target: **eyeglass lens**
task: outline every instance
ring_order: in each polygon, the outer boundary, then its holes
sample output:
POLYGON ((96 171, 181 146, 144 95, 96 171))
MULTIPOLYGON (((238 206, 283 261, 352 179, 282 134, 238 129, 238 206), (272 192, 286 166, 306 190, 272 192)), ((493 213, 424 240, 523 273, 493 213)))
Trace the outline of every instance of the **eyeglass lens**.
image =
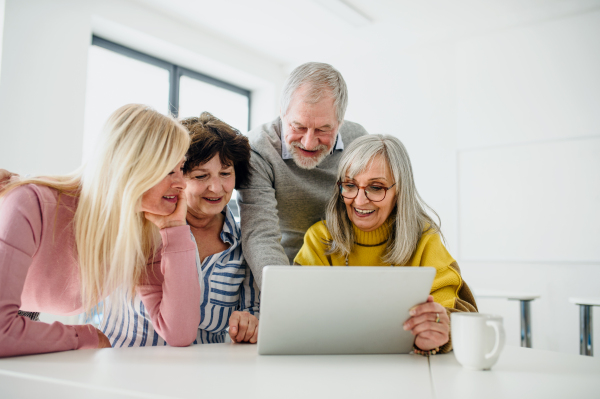
MULTIPOLYGON (((383 187, 377 186, 368 186, 364 188, 366 197, 370 200, 376 202, 383 200, 385 198, 387 190, 383 187)), ((343 183, 340 185, 341 191, 341 195, 346 198, 351 199, 357 197, 360 188, 356 185, 351 183, 343 183)))

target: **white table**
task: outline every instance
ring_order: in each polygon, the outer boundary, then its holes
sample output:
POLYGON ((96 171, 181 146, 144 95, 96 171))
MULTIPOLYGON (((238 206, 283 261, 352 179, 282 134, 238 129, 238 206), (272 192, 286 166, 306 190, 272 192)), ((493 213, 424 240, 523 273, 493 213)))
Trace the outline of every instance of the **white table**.
POLYGON ((521 329, 521 346, 523 347, 532 348, 531 327, 531 312, 530 305, 531 301, 538 299, 541 295, 534 293, 512 292, 508 291, 488 290, 479 290, 474 293, 475 297, 488 298, 498 298, 510 300, 516 300, 520 301, 520 307, 521 315, 520 313, 521 329))
POLYGON ((456 361, 453 353, 427 358, 415 355, 289 356, 259 356, 255 345, 212 344, 183 348, 162 347, 73 351, 60 353, 0 359, 0 398, 35 398, 46 397, 77 398, 213 398, 224 397, 237 399, 268 398, 441 398, 446 399, 491 398, 598 398, 600 394, 600 359, 595 358, 507 346, 491 371, 472 371, 462 368, 456 361))
POLYGON ((162 347, 69 351, 60 353, 0 359, 0 398, 31 398, 50 397, 77 398, 167 398, 215 398, 224 397, 238 399, 265 398, 348 398, 399 397, 405 395, 411 398, 432 398, 428 358, 414 355, 291 356, 258 356, 256 345, 224 344, 209 344, 184 348, 162 347))
POLYGON ((430 358, 432 379, 437 397, 447 399, 475 399, 526 398, 530 399, 539 398, 547 399, 560 398, 596 399, 600 397, 600 359, 572 354, 567 354, 509 346, 505 346, 497 364, 489 371, 474 371, 463 368, 457 362, 453 353, 442 356, 434 356, 430 358))

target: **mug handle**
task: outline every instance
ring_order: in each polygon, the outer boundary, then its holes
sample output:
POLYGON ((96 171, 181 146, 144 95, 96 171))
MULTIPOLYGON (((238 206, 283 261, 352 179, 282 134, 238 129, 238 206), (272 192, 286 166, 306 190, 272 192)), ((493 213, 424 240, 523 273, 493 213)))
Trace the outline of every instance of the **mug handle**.
POLYGON ((485 359, 488 359, 494 357, 498 351, 500 346, 501 337, 500 326, 500 322, 496 320, 488 320, 486 323, 487 326, 490 326, 494 328, 495 332, 495 343, 493 348, 491 352, 485 355, 485 359))

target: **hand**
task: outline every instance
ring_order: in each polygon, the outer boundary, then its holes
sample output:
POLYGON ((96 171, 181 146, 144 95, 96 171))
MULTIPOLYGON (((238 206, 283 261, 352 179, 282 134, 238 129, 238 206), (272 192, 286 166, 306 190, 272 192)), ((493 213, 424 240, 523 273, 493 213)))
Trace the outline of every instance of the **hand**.
POLYGON ((253 344, 257 342, 259 320, 254 316, 247 312, 235 311, 232 314, 229 320, 229 334, 233 342, 248 342, 253 344))
POLYGON ((403 326, 404 330, 410 330, 415 337, 415 345, 420 349, 426 351, 438 348, 447 343, 449 339, 449 325, 450 321, 445 308, 434 301, 433 296, 430 295, 427 299, 426 303, 420 304, 414 307, 410 312, 411 318, 405 322, 403 326), (439 322, 435 322, 439 314, 439 322))
POLYGON ((148 212, 144 212, 146 219, 153 223, 160 229, 171 227, 182 226, 186 224, 187 207, 187 203, 185 195, 183 191, 180 191, 178 195, 178 200, 176 206, 176 208, 172 214, 165 216, 153 214, 148 212))
POLYGON ((10 183, 14 182, 19 180, 19 175, 10 172, 4 169, 0 169, 0 190, 10 183))
POLYGON ((111 345, 109 340, 108 339, 101 330, 97 329, 96 328, 97 332, 99 341, 98 346, 99 349, 106 348, 112 348, 112 345, 111 345))

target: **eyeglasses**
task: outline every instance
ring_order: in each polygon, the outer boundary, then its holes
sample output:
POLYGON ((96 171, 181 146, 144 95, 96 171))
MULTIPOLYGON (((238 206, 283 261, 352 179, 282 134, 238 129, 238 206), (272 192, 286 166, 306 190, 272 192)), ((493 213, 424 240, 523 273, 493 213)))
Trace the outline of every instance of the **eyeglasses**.
POLYGON ((348 199, 353 199, 357 197, 360 189, 363 189, 365 194, 366 198, 373 202, 379 202, 385 199, 387 191, 396 185, 396 183, 388 187, 376 186, 359 186, 350 182, 336 182, 339 187, 341 196, 348 199))

